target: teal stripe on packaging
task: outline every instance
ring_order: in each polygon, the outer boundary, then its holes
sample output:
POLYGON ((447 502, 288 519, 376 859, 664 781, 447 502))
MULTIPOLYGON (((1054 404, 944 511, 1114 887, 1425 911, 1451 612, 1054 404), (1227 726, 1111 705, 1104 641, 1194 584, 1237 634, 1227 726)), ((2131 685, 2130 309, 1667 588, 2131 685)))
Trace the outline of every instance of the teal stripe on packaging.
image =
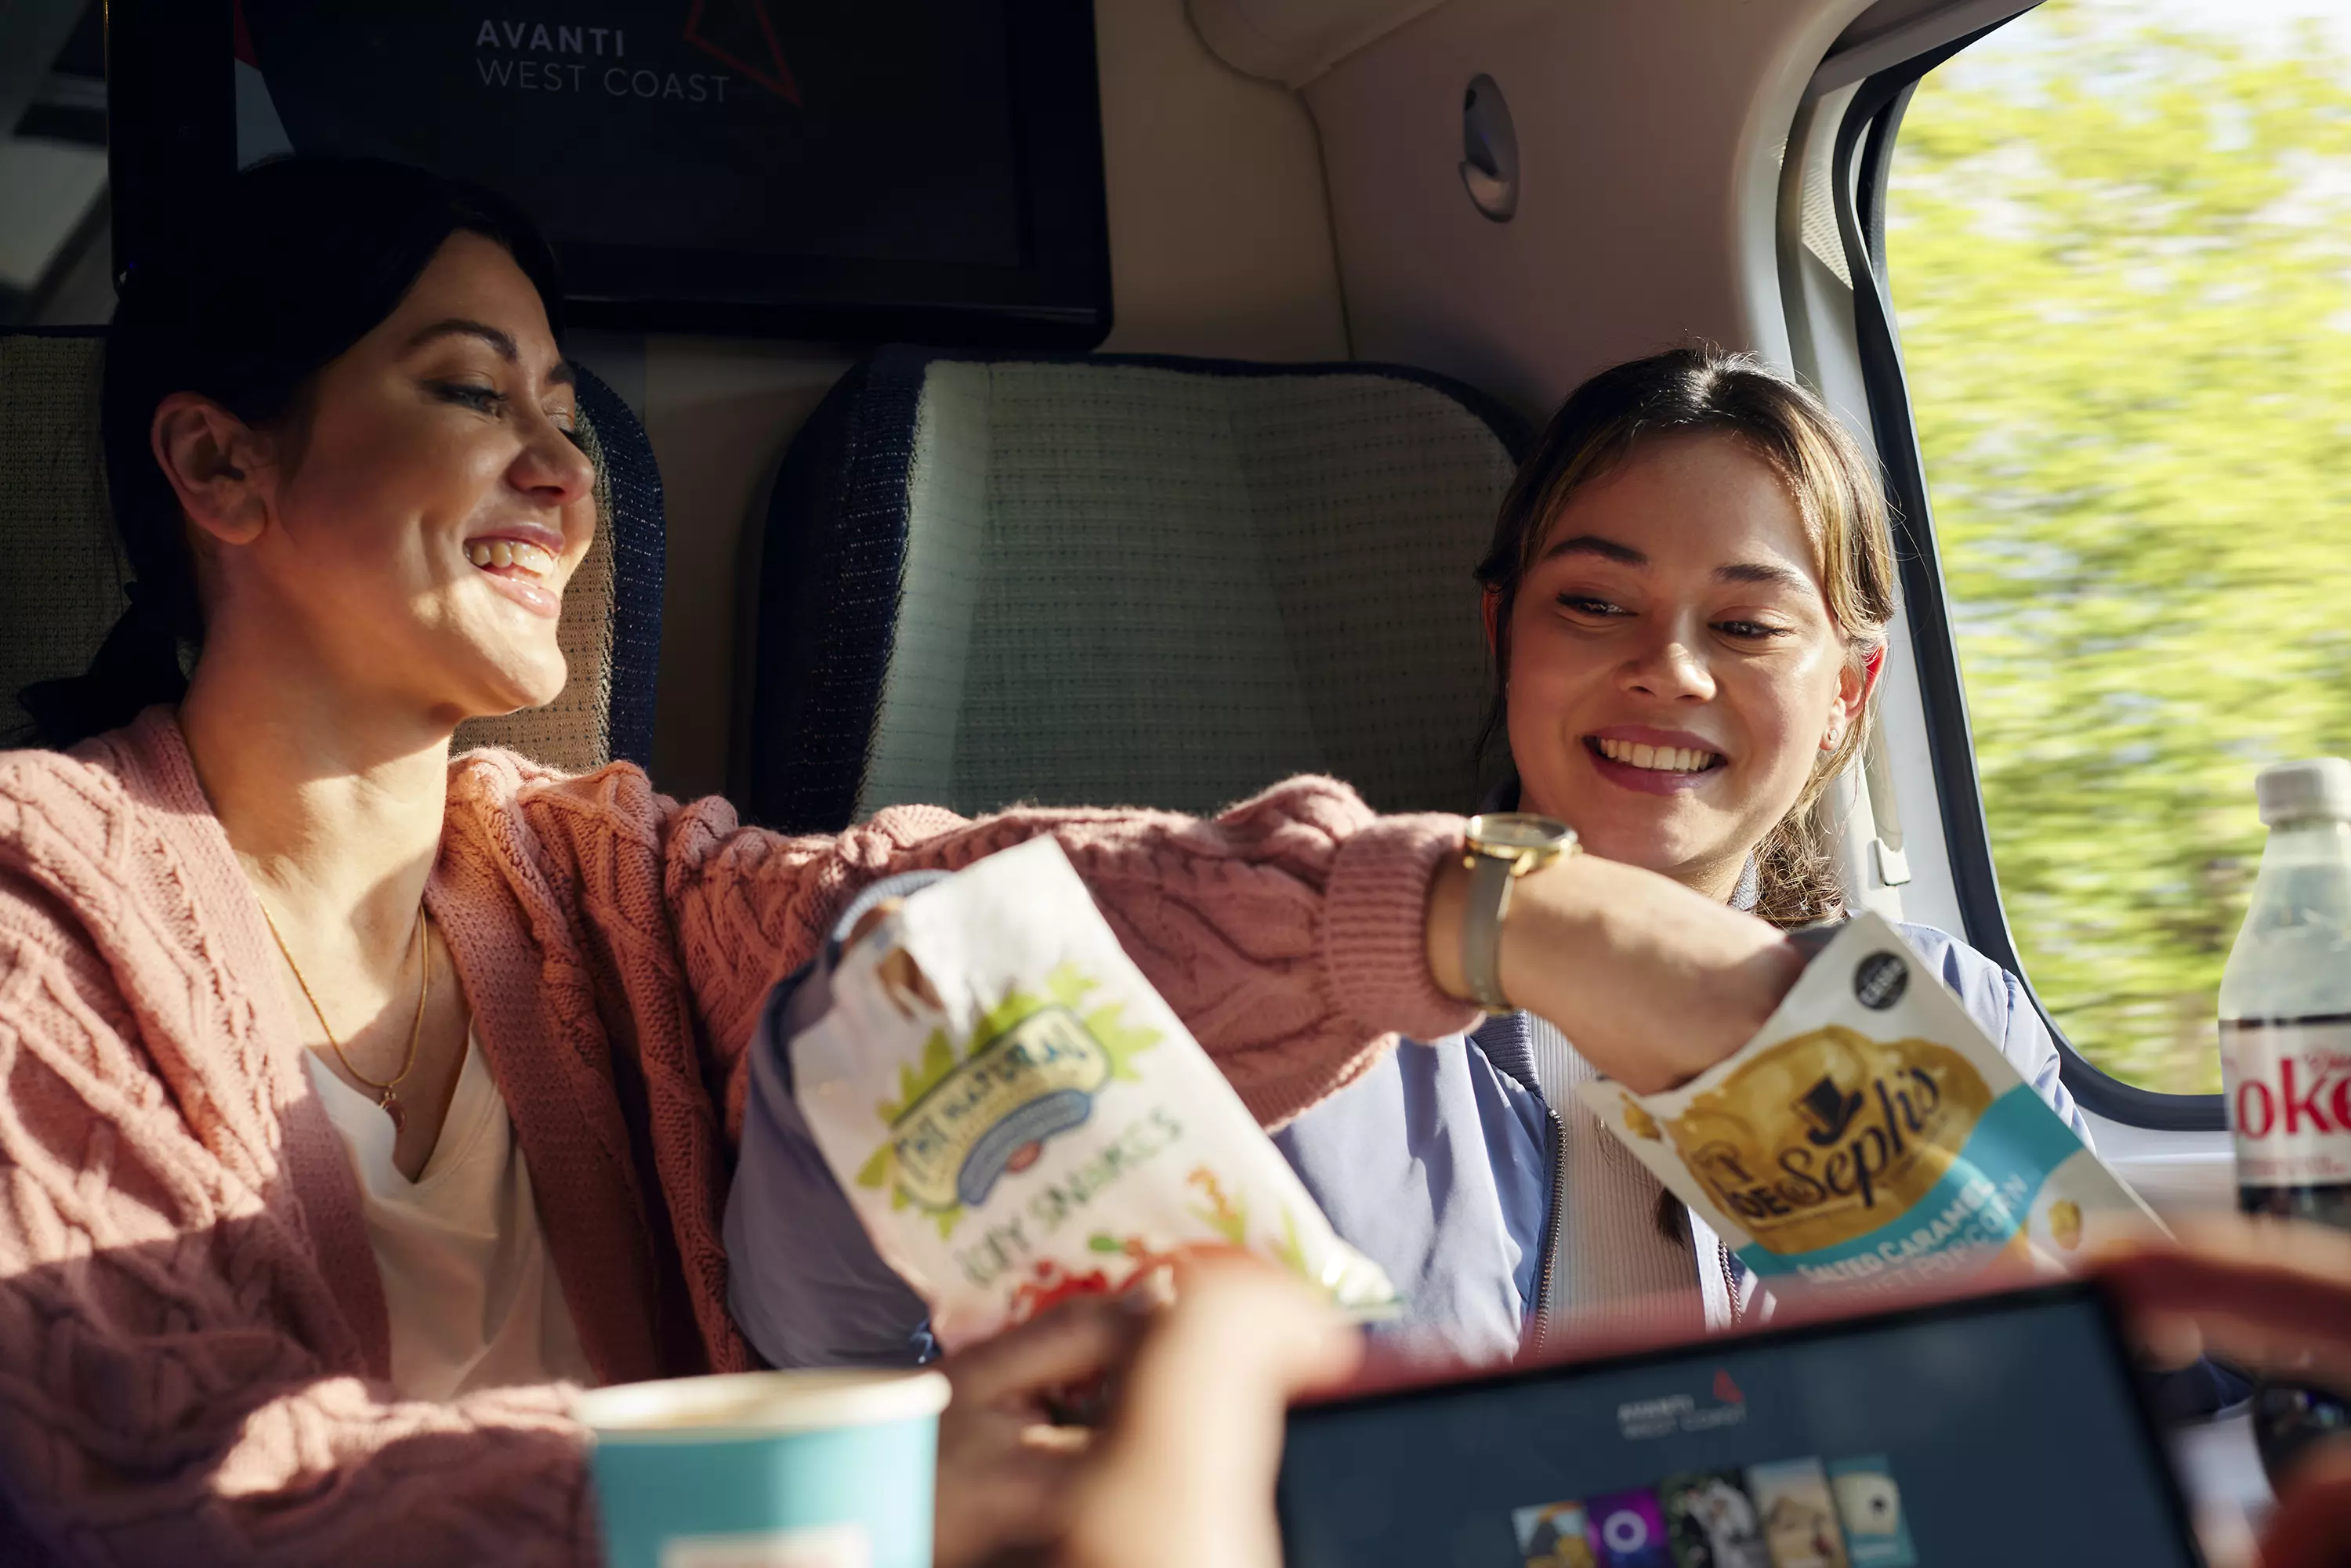
POLYGON ((1823 1270, 1863 1257, 1884 1258, 1889 1267, 1907 1261, 1900 1249, 1905 1239, 1948 1214, 1963 1215, 1962 1201, 1980 1182, 1989 1184, 1961 1236, 1959 1230, 1922 1250, 1938 1253, 1958 1245, 2002 1245, 2021 1228, 2034 1197, 2051 1172, 2085 1146, 2029 1086, 2020 1084, 2000 1096, 1985 1111, 1949 1170, 1922 1198, 1889 1223, 1850 1241, 1802 1253, 1781 1254, 1753 1243, 1737 1250, 1740 1260, 1756 1274, 1766 1277, 1823 1270))

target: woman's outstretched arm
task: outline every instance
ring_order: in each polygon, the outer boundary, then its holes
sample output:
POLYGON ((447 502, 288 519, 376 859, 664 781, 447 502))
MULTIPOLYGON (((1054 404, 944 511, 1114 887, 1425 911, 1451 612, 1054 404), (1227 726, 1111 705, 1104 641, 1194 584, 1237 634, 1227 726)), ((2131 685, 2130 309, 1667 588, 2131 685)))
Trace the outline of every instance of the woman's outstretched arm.
MULTIPOLYGON (((536 834, 569 833, 591 907, 622 840, 659 846, 664 906, 725 1092, 727 1128, 739 1130, 746 1087, 743 1051, 769 988, 817 953, 836 914, 867 883, 904 871, 954 870, 1041 833, 1056 838, 1085 881, 1123 946, 1218 1063, 1261 1124, 1275 1128, 1362 1074, 1401 1036, 1434 1040, 1472 1024, 1458 959, 1467 875, 1460 863, 1463 819, 1444 813, 1379 816, 1343 782, 1308 776, 1290 779, 1210 819, 1138 810, 1018 809, 972 821, 935 807, 893 807, 836 836, 792 837, 740 826, 730 805, 716 797, 683 805, 655 793, 637 768, 619 766, 574 780, 549 774, 517 792, 536 834)), ((1501 932, 1502 978, 1512 999, 1558 1024, 1602 1071, 1646 1092, 1685 1080, 1734 1050, 1762 1024, 1802 967, 1802 957, 1775 930, 1651 873, 1575 855, 1520 882, 1501 932)))
POLYGON ((1435 864, 1459 843, 1459 819, 1437 816, 1378 817, 1347 787, 1324 779, 1294 779, 1208 820, 1148 811, 1015 810, 972 822, 935 808, 893 808, 833 839, 776 840, 718 832, 716 802, 688 807, 671 856, 673 901, 695 989, 711 1009, 716 1040, 746 1040, 768 987, 813 955, 840 906, 867 882, 901 871, 956 870, 1027 839, 1050 833, 1069 855, 1126 951, 1210 1052, 1261 1123, 1276 1126, 1354 1078, 1399 1034, 1434 1039, 1468 1026, 1474 1011, 1438 990, 1424 959, 1426 893, 1435 864))
MULTIPOLYGON (((513 797, 536 839, 565 839, 590 915, 643 902, 628 881, 659 871, 661 904, 716 1070, 726 1076, 727 1126, 739 1128, 743 1098, 742 1053, 769 988, 817 953, 839 911, 867 883, 908 870, 956 870, 1041 833, 1056 838, 1089 886, 1123 946, 1215 1058, 1261 1122, 1277 1125, 1363 1072, 1398 1033, 1432 1040, 1468 1026, 1475 1010, 1440 991, 1426 965, 1426 909, 1433 870, 1460 842, 1461 819, 1446 815, 1377 816, 1345 785, 1315 777, 1291 779, 1209 819, 1137 810, 1016 810, 974 821, 933 807, 893 807, 836 836, 791 836, 740 826, 732 807, 716 797, 682 804, 655 793, 637 768, 618 767, 576 779, 549 774, 519 779, 513 797)), ((475 766, 529 768, 497 756, 475 766)))

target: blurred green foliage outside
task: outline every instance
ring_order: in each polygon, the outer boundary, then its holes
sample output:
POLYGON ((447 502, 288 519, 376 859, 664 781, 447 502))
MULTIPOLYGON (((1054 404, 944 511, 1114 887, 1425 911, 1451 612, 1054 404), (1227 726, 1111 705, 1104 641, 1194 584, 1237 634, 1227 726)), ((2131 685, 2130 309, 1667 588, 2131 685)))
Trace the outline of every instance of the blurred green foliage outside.
POLYGON ((2158 1091, 2218 1090, 2214 998, 2263 841, 2250 788, 2256 767, 2283 758, 2351 754, 2351 64, 2312 27, 2278 47, 2151 23, 2133 8, 2053 0, 1925 79, 1901 129, 1888 206, 1887 262, 1949 587, 2001 894, 2029 976, 2075 1045, 2110 1072, 2158 1091))

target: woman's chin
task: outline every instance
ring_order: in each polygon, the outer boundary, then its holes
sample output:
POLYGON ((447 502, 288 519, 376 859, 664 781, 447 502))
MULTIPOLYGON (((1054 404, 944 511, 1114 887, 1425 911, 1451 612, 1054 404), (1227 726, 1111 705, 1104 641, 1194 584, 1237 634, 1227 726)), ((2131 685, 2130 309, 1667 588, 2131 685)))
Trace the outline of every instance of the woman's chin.
POLYGON ((1585 852, 1607 860, 1670 876, 1685 859, 1676 852, 1676 846, 1636 834, 1614 833, 1579 833, 1581 842, 1585 852))
POLYGON ((480 697, 466 706, 477 716, 491 717, 549 705, 562 694, 568 680, 568 668, 559 652, 550 652, 550 656, 503 661, 484 685, 480 697))
POLYGON ((1677 879, 1692 862, 1707 859, 1719 846, 1713 841, 1718 835, 1694 831, 1699 824, 1673 820, 1686 814, 1687 801, 1665 797, 1656 799, 1650 810, 1628 810, 1620 802, 1614 810, 1588 810, 1581 821, 1572 814, 1563 818, 1576 827, 1587 852, 1677 879))

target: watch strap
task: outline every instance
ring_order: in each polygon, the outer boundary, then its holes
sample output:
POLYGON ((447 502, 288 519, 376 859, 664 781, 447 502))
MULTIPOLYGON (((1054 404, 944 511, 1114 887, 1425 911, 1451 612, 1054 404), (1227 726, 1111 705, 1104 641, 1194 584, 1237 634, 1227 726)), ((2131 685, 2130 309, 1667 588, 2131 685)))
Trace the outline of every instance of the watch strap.
POLYGON ((1503 991, 1499 972, 1500 930, 1518 868, 1513 859, 1473 851, 1468 856, 1471 878, 1463 914, 1463 956, 1466 984, 1475 1003, 1491 1015, 1515 1011, 1503 991))

